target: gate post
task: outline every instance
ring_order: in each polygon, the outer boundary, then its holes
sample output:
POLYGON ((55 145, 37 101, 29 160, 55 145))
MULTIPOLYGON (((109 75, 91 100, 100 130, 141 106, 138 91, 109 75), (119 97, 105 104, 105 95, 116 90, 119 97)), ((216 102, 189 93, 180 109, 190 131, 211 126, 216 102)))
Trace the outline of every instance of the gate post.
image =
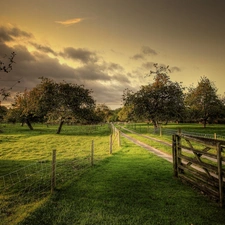
POLYGON ((177 177, 178 177, 177 162, 177 149, 176 144, 177 146, 176 139, 176 135, 173 135, 172 138, 172 148, 173 164, 174 176, 177 177))
POLYGON ((223 207, 224 203, 224 199, 222 198, 224 198, 223 189, 223 179, 222 166, 221 151, 221 147, 220 143, 217 143, 217 159, 218 169, 218 173, 219 189, 219 203, 220 207, 223 207))

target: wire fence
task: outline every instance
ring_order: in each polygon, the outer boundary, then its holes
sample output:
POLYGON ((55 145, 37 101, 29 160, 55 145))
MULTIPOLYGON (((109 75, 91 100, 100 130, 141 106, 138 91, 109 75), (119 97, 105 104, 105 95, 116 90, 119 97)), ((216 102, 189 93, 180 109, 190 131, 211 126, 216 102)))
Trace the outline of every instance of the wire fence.
POLYGON ((152 134, 161 136, 165 135, 170 136, 179 133, 181 133, 185 135, 189 135, 199 137, 204 137, 214 139, 218 139, 225 140, 225 136, 214 133, 213 134, 207 133, 190 132, 182 129, 169 129, 162 126, 155 128, 151 126, 144 126, 141 124, 136 124, 130 123, 132 124, 126 124, 126 127, 134 130, 140 132, 140 133, 145 132, 152 134))
MULTIPOLYGON (((89 147, 83 146, 81 142, 78 147, 74 148, 74 151, 66 151, 66 146, 64 151, 55 149, 49 157, 36 161, 35 163, 29 164, 4 175, 0 176, 0 225, 11 224, 9 225, 17 224, 35 210, 48 200, 54 190, 63 188, 70 184, 77 175, 81 175, 86 169, 96 165, 108 157, 114 152, 118 150, 118 140, 119 136, 118 132, 116 132, 103 140, 101 137, 89 137, 90 141, 89 147)), ((97 129, 95 128, 91 128, 86 132, 91 132, 91 129, 97 129)))

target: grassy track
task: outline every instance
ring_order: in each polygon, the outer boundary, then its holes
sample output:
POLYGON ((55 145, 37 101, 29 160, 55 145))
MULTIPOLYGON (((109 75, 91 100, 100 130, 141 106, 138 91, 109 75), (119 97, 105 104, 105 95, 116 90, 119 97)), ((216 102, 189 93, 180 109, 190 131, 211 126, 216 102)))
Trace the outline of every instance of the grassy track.
POLYGON ((96 166, 87 170, 82 176, 78 176, 68 188, 55 193, 52 199, 23 222, 22 225, 29 224, 37 225, 64 224, 88 224, 92 225, 97 224, 115 225, 140 224, 174 224, 180 225, 187 224, 224 224, 224 209, 219 208, 217 204, 212 202, 188 186, 173 178, 172 171, 172 165, 164 160, 123 139, 122 144, 123 146, 119 152, 113 154, 113 156, 104 160, 96 166))

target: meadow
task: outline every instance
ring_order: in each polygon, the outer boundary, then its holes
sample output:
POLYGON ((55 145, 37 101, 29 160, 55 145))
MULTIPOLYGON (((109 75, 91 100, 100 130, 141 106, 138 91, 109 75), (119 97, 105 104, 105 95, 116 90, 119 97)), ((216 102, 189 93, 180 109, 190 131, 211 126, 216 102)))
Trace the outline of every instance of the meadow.
MULTIPOLYGON (((22 181, 0 193, 1 207, 0 224, 27 224, 31 225, 40 224, 128 224, 206 224, 224 224, 224 209, 194 189, 190 186, 185 185, 173 177, 172 164, 135 145, 122 137, 120 149, 117 145, 114 136, 113 153, 109 155, 109 138, 111 131, 107 125, 99 126, 64 126, 61 135, 55 135, 56 126, 34 125, 35 131, 30 131, 25 127, 17 125, 5 125, 0 136, 1 144, 0 159, 0 178, 8 176, 14 179, 19 176, 22 181), (51 195, 50 189, 50 182, 51 160, 53 148, 57 150, 56 183, 56 188, 51 195), (94 139, 94 165, 90 166, 91 145, 94 139), (25 171, 25 177, 32 174, 33 166, 35 164, 35 176, 30 176, 26 179, 21 179, 19 171, 25 171), (20 189, 26 181, 28 187, 20 189), (40 174, 36 171, 45 171, 40 174)), ((4 187, 3 178, 0 182, 0 187, 4 187)))

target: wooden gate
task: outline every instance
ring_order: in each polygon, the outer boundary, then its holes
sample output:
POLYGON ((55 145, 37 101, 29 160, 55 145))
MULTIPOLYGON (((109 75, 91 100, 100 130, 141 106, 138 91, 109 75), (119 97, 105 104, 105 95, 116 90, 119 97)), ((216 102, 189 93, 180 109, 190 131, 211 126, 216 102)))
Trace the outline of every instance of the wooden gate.
POLYGON ((199 137, 189 136, 181 134, 174 134, 173 137, 173 143, 172 147, 173 155, 173 160, 174 176, 186 181, 197 187, 206 194, 218 201, 220 206, 222 207, 224 206, 225 181, 225 141, 218 140, 199 137))

